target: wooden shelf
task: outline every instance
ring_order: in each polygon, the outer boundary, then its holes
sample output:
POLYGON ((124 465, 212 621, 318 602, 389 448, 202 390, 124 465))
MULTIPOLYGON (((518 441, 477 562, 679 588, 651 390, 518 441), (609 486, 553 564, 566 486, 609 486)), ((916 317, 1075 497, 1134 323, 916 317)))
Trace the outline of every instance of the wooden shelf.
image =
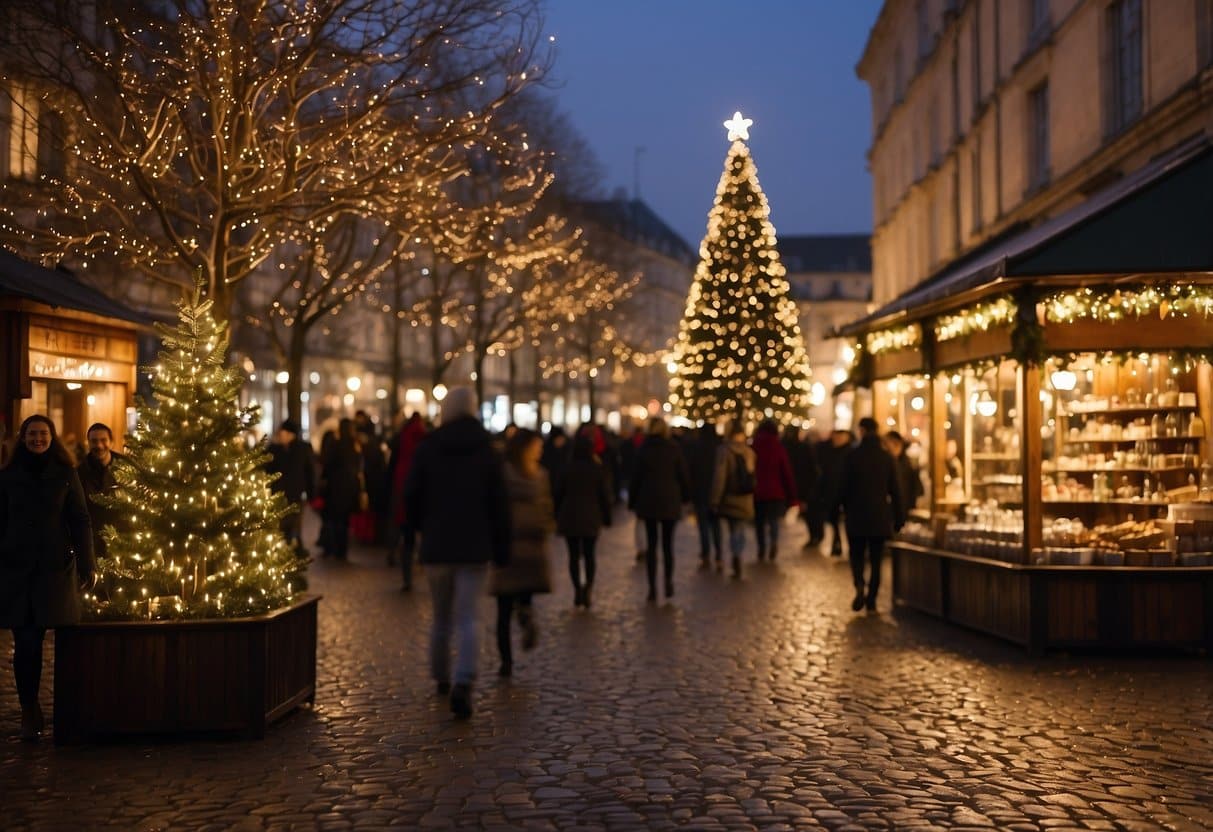
POLYGON ((1055 468, 1047 469, 1042 467, 1042 474, 1083 473, 1115 473, 1124 472, 1129 473, 1140 472, 1157 473, 1179 471, 1200 471, 1200 465, 1181 465, 1157 468, 1149 467, 1088 468, 1055 468))
POLYGON ((1093 506, 1106 505, 1119 505, 1164 508, 1174 503, 1153 501, 1117 499, 1109 500, 1050 500, 1046 499, 1041 501, 1045 505, 1089 505, 1093 506))
POLYGON ((1003 454, 981 453, 975 453, 971 455, 973 461, 1018 461, 1022 458, 1016 454, 1003 454))
POLYGON ((1120 414, 1186 412, 1199 410, 1197 406, 1153 407, 1140 406, 1122 406, 1113 408, 1098 410, 1077 411, 1063 410, 1063 416, 1095 416, 1107 414, 1115 415, 1120 414))
POLYGON ((1200 442, 1204 437, 1184 436, 1151 436, 1147 437, 1113 439, 1109 438, 1089 438, 1071 439, 1067 438, 1063 440, 1063 445, 1102 444, 1130 444, 1140 442, 1175 441, 1200 442))

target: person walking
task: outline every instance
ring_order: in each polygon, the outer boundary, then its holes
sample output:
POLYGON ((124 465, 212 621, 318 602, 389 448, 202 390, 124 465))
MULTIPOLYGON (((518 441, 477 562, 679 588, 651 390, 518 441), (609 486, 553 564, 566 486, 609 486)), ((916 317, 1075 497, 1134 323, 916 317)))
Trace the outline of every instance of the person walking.
POLYGON ((82 614, 79 594, 95 584, 93 537, 85 495, 73 458, 57 439, 53 423, 44 415, 32 415, 21 424, 12 457, 6 467, 0 470, 0 625, 13 630, 13 666, 21 712, 20 734, 23 741, 36 741, 45 727, 39 697, 42 669, 42 649, 46 630, 78 623, 82 614))
POLYGON ((656 601, 657 573, 656 549, 659 530, 663 560, 665 598, 671 598, 674 593, 673 573, 674 565, 673 543, 674 529, 681 512, 683 503, 688 501, 690 494, 689 476, 681 452, 669 435, 669 427, 661 417, 655 417, 650 421, 647 436, 637 451, 629 493, 629 507, 644 524, 646 538, 645 559, 649 585, 648 602, 656 601))
POLYGON ((538 636, 533 606, 534 594, 552 592, 549 558, 551 536, 555 528, 554 512, 547 473, 539 462, 543 451, 542 437, 534 431, 519 428, 506 444, 505 484, 510 506, 511 539, 508 565, 492 569, 489 592, 497 597, 497 616, 496 635, 500 659, 499 676, 512 676, 513 658, 511 642, 511 622, 516 612, 522 634, 523 649, 530 650, 536 645, 538 636))
POLYGON ((418 413, 413 413, 402 426, 393 447, 387 470, 392 480, 389 484, 391 519, 397 531, 397 538, 389 551, 388 566, 394 565, 396 548, 399 547, 399 560, 402 573, 401 591, 411 591, 413 583, 413 564, 416 547, 416 527, 407 514, 404 497, 404 487, 418 447, 426 434, 425 424, 418 413))
POLYGON ((861 437, 859 444, 848 453, 843 461, 838 499, 844 510, 850 561, 856 594, 852 603, 852 610, 858 611, 866 605, 869 611, 875 611, 881 579, 881 566, 885 543, 901 526, 904 520, 900 485, 894 460, 882 445, 876 421, 868 416, 859 422, 861 437), (865 583, 865 562, 869 569, 865 583))
POLYGON ((350 520, 352 515, 360 510, 364 501, 363 456, 354 422, 344 417, 338 424, 337 438, 329 444, 322 462, 322 473, 320 491, 324 500, 323 512, 327 538, 323 543, 324 554, 343 561, 348 559, 350 520))
POLYGON ((744 426, 736 421, 729 429, 728 442, 718 449, 712 483, 712 503, 715 508, 715 513, 726 521, 728 527, 733 579, 741 579, 741 565, 745 544, 745 525, 755 519, 754 491, 756 460, 754 452, 747 444, 744 426))
POLYGON ((820 472, 818 492, 820 496, 816 506, 823 531, 827 522, 831 530, 831 557, 842 557, 842 520, 838 498, 841 481, 843 460, 853 445, 854 437, 849 430, 836 429, 831 432, 830 437, 818 445, 818 458, 820 472))
POLYGON ((594 452, 592 438, 580 431, 573 440, 570 460, 556 485, 555 498, 558 532, 565 537, 568 554, 569 571, 574 591, 574 606, 589 608, 596 571, 596 541, 602 527, 610 524, 613 502, 608 474, 604 465, 594 452))
POLYGON ((893 458, 895 463, 903 502, 903 515, 908 515, 925 492, 920 475, 907 453, 907 444, 903 436, 898 431, 890 430, 884 436, 884 444, 886 449, 893 458))
POLYGON ((811 505, 817 499, 816 491, 819 474, 814 445, 808 438, 801 439, 799 428, 789 424, 784 430, 781 441, 790 461, 797 494, 800 502, 799 518, 804 522, 809 537, 803 547, 807 551, 820 545, 821 537, 815 537, 816 530, 811 520, 811 505))
POLYGON ((119 519, 118 512, 102 504, 95 499, 97 495, 108 493, 116 487, 112 467, 113 461, 124 455, 112 450, 113 433, 111 429, 103 423, 93 423, 85 433, 89 449, 84 461, 76 467, 85 496, 93 538, 94 555, 98 558, 107 556, 107 544, 101 532, 106 525, 114 526, 119 519))
POLYGON ((510 557, 510 511, 502 459, 493 449, 492 438, 478 420, 476 395, 468 386, 450 388, 442 403, 442 425, 424 437, 418 446, 404 486, 405 515, 421 535, 419 555, 430 587, 433 611, 429 649, 430 667, 439 695, 450 695, 450 708, 457 718, 465 719, 473 714, 473 687, 478 674, 479 630, 478 611, 489 563, 505 567, 510 557), (452 675, 450 644, 453 630, 457 635, 458 651, 452 675))
POLYGON ((271 489, 282 493, 289 505, 296 507, 296 511, 289 513, 282 518, 280 528, 288 543, 292 545, 300 555, 306 557, 307 553, 302 540, 302 511, 305 498, 315 495, 315 468, 310 445, 301 439, 299 425, 290 419, 286 419, 280 425, 273 440, 268 447, 270 458, 266 465, 266 471, 280 475, 271 485, 271 489))
POLYGON ((722 442, 715 425, 706 424, 700 427, 697 437, 688 445, 687 459, 691 488, 691 495, 700 544, 701 569, 710 569, 713 553, 717 572, 723 571, 721 521, 714 509, 712 498, 713 481, 719 452, 722 442))
POLYGON ((755 485, 754 489, 755 523, 759 562, 768 559, 773 561, 777 555, 780 526, 789 505, 798 503, 796 485, 788 454, 780 440, 778 428, 773 420, 768 419, 759 424, 752 444, 755 457, 755 485))

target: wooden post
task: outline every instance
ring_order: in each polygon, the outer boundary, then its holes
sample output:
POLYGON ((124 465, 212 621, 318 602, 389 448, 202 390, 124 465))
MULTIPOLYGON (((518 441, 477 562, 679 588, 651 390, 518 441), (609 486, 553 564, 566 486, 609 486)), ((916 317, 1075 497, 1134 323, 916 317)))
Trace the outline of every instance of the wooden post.
POLYGON ((1021 442, 1021 460, 1022 482, 1021 494, 1024 528, 1023 544, 1024 548, 1024 563, 1032 564, 1032 551, 1042 546, 1042 498, 1041 483, 1042 449, 1041 433, 1042 409, 1040 398, 1040 381, 1043 368, 1033 363, 1027 363, 1020 367, 1021 385, 1021 423, 1023 427, 1021 442))
POLYGON ((948 418, 947 386, 950 382, 946 374, 936 373, 930 378, 931 392, 929 417, 930 433, 930 449, 929 470, 932 484, 931 505, 932 515, 942 510, 940 504, 946 499, 946 446, 947 430, 945 426, 948 418))

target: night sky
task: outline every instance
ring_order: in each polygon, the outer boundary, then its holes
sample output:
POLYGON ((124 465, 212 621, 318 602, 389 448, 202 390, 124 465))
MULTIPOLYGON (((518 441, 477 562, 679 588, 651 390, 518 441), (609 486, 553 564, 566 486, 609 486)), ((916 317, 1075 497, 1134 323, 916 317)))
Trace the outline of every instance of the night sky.
POLYGON ((639 159, 640 194, 696 251, 703 235, 728 146, 722 122, 738 109, 754 121, 749 142, 778 234, 871 231, 871 196, 865 156, 870 140, 870 110, 867 88, 853 72, 882 2, 875 0, 548 0, 545 32, 556 36, 555 95, 606 167, 608 195, 618 186, 632 193, 637 145, 645 148, 639 159))

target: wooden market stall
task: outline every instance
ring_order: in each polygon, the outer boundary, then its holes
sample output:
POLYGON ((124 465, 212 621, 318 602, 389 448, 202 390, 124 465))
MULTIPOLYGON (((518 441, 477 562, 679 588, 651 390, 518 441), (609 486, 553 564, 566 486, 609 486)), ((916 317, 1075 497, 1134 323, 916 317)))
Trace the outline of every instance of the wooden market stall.
POLYGON ((1120 180, 1087 202, 1036 227, 1008 233, 839 333, 858 339, 855 381, 872 387, 874 416, 919 443, 928 496, 892 547, 895 601, 1035 649, 1054 647, 1213 647, 1213 279, 1213 146, 1203 141, 1187 145, 1120 180))

